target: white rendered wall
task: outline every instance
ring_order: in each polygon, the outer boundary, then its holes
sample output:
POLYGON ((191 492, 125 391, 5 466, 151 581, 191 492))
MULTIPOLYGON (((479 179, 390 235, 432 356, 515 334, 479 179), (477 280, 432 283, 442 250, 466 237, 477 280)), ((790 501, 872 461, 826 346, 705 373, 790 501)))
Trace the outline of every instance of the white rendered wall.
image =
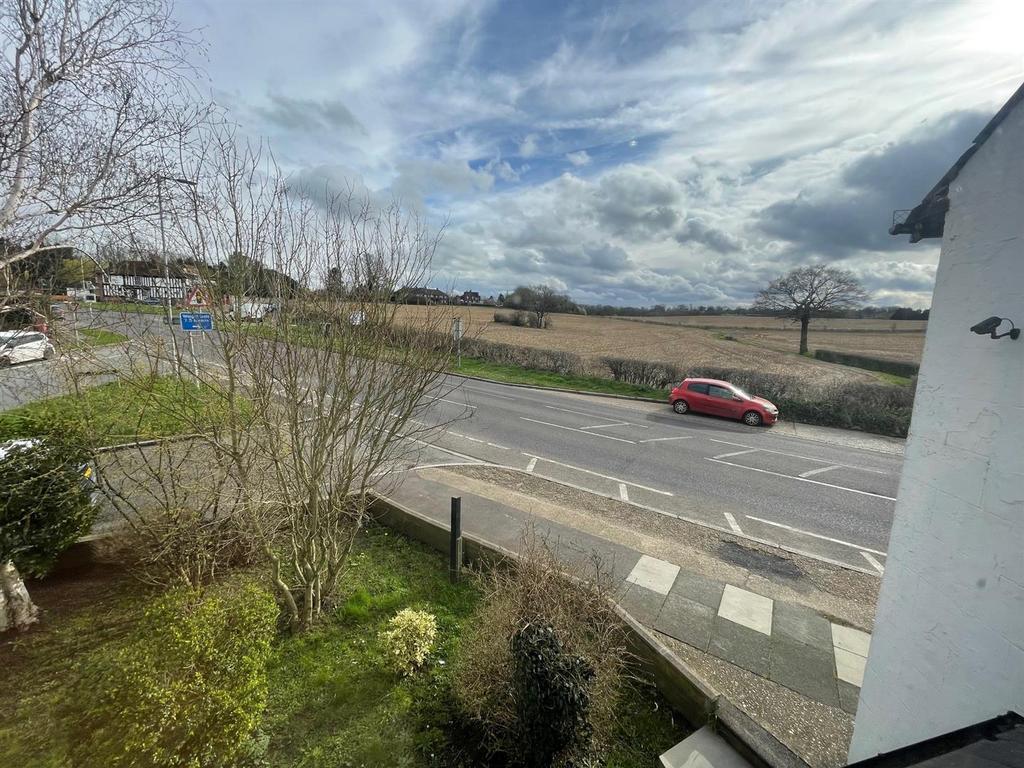
POLYGON ((1013 710, 1024 715, 1024 338, 995 340, 970 333, 969 327, 992 314, 1011 318, 1019 327, 1024 325, 1024 104, 1019 104, 970 160, 953 183, 926 342, 884 578, 850 753, 851 762, 910 744, 1013 710))

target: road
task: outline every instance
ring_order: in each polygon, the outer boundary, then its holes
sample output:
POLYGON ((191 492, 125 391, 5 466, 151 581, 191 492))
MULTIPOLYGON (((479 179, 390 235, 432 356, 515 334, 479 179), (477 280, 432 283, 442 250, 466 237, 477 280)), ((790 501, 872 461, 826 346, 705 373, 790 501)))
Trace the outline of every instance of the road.
MULTIPOLYGON (((513 467, 661 512, 757 538, 880 574, 884 568, 902 456, 860 448, 855 438, 831 443, 786 436, 777 428, 754 428, 713 417, 674 414, 668 405, 576 395, 449 377, 422 418, 432 424, 443 424, 430 447, 424 446, 420 463, 486 462, 513 467)), ((0 372, 0 410, 60 389, 59 361, 27 364, 0 372)), ((112 317, 106 326, 135 336, 143 332, 163 334, 167 330, 160 317, 143 315, 128 320, 112 317)), ((96 352, 115 367, 121 354, 116 347, 96 352)), ((201 343, 198 350, 203 357, 214 351, 201 343)))
POLYGON ((765 540, 881 574, 884 566, 902 457, 857 447, 783 436, 769 428, 754 428, 713 417, 676 414, 666 405, 600 398, 506 386, 474 380, 455 380, 441 399, 435 400, 427 418, 435 423, 450 422, 423 460, 443 462, 483 461, 517 468, 665 513, 765 540))

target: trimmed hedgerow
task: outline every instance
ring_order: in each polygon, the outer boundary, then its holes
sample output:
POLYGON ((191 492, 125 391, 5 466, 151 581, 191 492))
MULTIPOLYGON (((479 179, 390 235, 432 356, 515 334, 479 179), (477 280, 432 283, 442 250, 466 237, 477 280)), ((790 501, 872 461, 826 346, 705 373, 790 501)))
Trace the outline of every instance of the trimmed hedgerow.
POLYGON ((912 377, 918 374, 919 368, 917 364, 867 356, 840 352, 823 349, 815 349, 814 358, 827 362, 835 363, 905 377, 912 377))
POLYGON ((645 361, 627 358, 607 357, 602 357, 601 362, 607 366, 615 380, 652 388, 664 388, 670 384, 678 382, 682 377, 680 368, 672 363, 645 361))
POLYGON ((62 712, 72 765, 120 767, 137 766, 227 768, 252 755, 267 698, 267 666, 279 612, 272 596, 254 583, 234 588, 223 587, 199 592, 185 587, 164 594, 148 608, 142 620, 118 648, 93 655, 84 661, 81 675, 62 712))

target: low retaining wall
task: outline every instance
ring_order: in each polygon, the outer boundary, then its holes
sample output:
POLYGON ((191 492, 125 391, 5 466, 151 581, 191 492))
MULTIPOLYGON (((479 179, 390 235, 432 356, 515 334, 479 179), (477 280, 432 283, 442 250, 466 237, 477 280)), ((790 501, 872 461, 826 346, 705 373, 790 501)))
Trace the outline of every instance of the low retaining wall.
MULTIPOLYGON (((648 630, 620 607, 615 608, 627 628, 631 650, 664 697, 696 728, 709 725, 744 758, 758 768, 807 768, 807 764, 761 726, 719 694, 705 681, 691 670, 648 630)), ((379 523, 444 553, 449 551, 450 532, 448 527, 384 497, 378 496, 372 505, 375 518, 379 523)), ((517 557, 516 553, 480 538, 463 533, 463 554, 466 562, 473 565, 490 566, 517 557)))

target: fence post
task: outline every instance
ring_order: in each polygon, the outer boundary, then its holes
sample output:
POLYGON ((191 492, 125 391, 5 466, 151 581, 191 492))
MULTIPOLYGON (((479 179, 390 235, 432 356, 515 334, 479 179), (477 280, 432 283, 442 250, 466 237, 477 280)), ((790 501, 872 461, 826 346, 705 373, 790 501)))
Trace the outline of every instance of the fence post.
POLYGON ((450 579, 452 583, 458 583, 462 562, 461 502, 461 497, 451 497, 450 555, 450 579))

